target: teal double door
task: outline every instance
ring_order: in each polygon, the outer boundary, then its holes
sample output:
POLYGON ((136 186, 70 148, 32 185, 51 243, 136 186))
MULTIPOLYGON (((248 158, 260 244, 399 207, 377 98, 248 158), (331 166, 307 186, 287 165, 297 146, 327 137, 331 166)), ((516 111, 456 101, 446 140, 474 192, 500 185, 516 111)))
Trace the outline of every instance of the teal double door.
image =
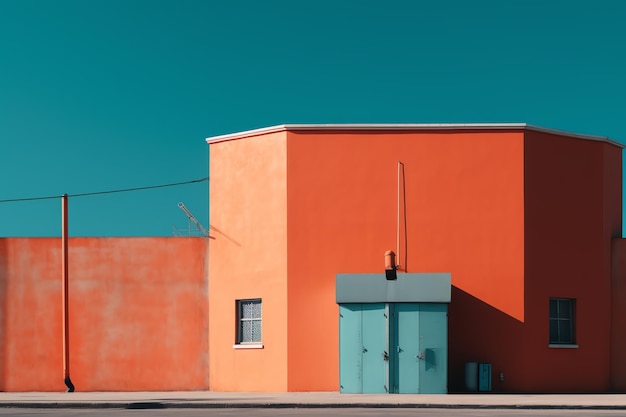
POLYGON ((349 303, 339 305, 340 315, 340 392, 345 393, 447 393, 447 304, 430 303, 349 303))

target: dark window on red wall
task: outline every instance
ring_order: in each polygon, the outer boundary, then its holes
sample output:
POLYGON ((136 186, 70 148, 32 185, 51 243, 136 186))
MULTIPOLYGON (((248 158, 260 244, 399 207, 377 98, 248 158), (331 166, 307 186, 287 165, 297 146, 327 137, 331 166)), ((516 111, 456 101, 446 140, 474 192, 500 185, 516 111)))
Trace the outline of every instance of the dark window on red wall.
POLYGON ((575 299, 567 298, 551 298, 550 301, 550 344, 575 344, 575 299))

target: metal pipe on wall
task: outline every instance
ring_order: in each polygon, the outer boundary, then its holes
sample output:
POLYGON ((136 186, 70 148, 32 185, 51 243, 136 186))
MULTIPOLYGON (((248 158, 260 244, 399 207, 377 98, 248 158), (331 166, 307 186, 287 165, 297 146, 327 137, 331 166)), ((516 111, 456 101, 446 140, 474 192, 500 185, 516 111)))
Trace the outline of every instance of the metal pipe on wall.
POLYGON ((407 266, 408 260, 407 261, 408 241, 406 219, 406 199, 405 176, 404 163, 398 160, 397 197, 397 234, 396 249, 397 269, 406 272, 408 272, 407 266), (400 248, 401 244, 401 229, 402 221, 404 221, 404 234, 405 246, 404 261, 402 260, 400 248))
POLYGON ((68 262, 69 258, 68 253, 68 195, 63 193, 62 200, 62 326, 63 370, 64 382, 67 388, 67 392, 74 392, 75 388, 70 378, 69 353, 69 320, 68 309, 69 303, 68 294, 68 281, 69 273, 68 262))

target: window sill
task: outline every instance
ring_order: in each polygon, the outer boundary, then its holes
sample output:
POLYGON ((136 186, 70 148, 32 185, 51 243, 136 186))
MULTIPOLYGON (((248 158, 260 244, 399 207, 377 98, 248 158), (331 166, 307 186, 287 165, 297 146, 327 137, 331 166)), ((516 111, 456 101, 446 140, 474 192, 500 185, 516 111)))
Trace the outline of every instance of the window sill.
POLYGON ((548 348, 559 348, 572 349, 576 349, 580 347, 576 344, 550 344, 549 343, 548 348))
POLYGON ((234 344, 233 347, 235 349, 263 349, 264 347, 264 345, 260 343, 251 343, 247 344, 234 344))

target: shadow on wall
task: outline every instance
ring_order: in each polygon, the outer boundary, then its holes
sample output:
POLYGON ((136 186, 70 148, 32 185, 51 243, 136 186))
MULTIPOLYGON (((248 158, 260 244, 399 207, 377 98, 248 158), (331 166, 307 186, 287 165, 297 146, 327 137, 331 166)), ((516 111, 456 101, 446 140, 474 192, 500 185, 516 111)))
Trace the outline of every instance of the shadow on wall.
POLYGON ((8 312, 6 311, 7 307, 6 298, 6 290, 8 277, 7 276, 8 267, 7 266, 8 260, 6 239, 0 238, 0 391, 5 391, 5 387, 6 383, 5 378, 6 345, 5 334, 8 312))
POLYGON ((511 363, 510 357, 521 357, 524 323, 495 308, 453 285, 449 309, 448 320, 449 338, 448 342, 449 358, 449 364, 448 389, 450 393, 459 392, 467 392, 465 381, 465 364, 469 362, 487 363, 492 365, 492 392, 509 392, 517 390, 516 384, 523 376, 523 360, 511 363))

